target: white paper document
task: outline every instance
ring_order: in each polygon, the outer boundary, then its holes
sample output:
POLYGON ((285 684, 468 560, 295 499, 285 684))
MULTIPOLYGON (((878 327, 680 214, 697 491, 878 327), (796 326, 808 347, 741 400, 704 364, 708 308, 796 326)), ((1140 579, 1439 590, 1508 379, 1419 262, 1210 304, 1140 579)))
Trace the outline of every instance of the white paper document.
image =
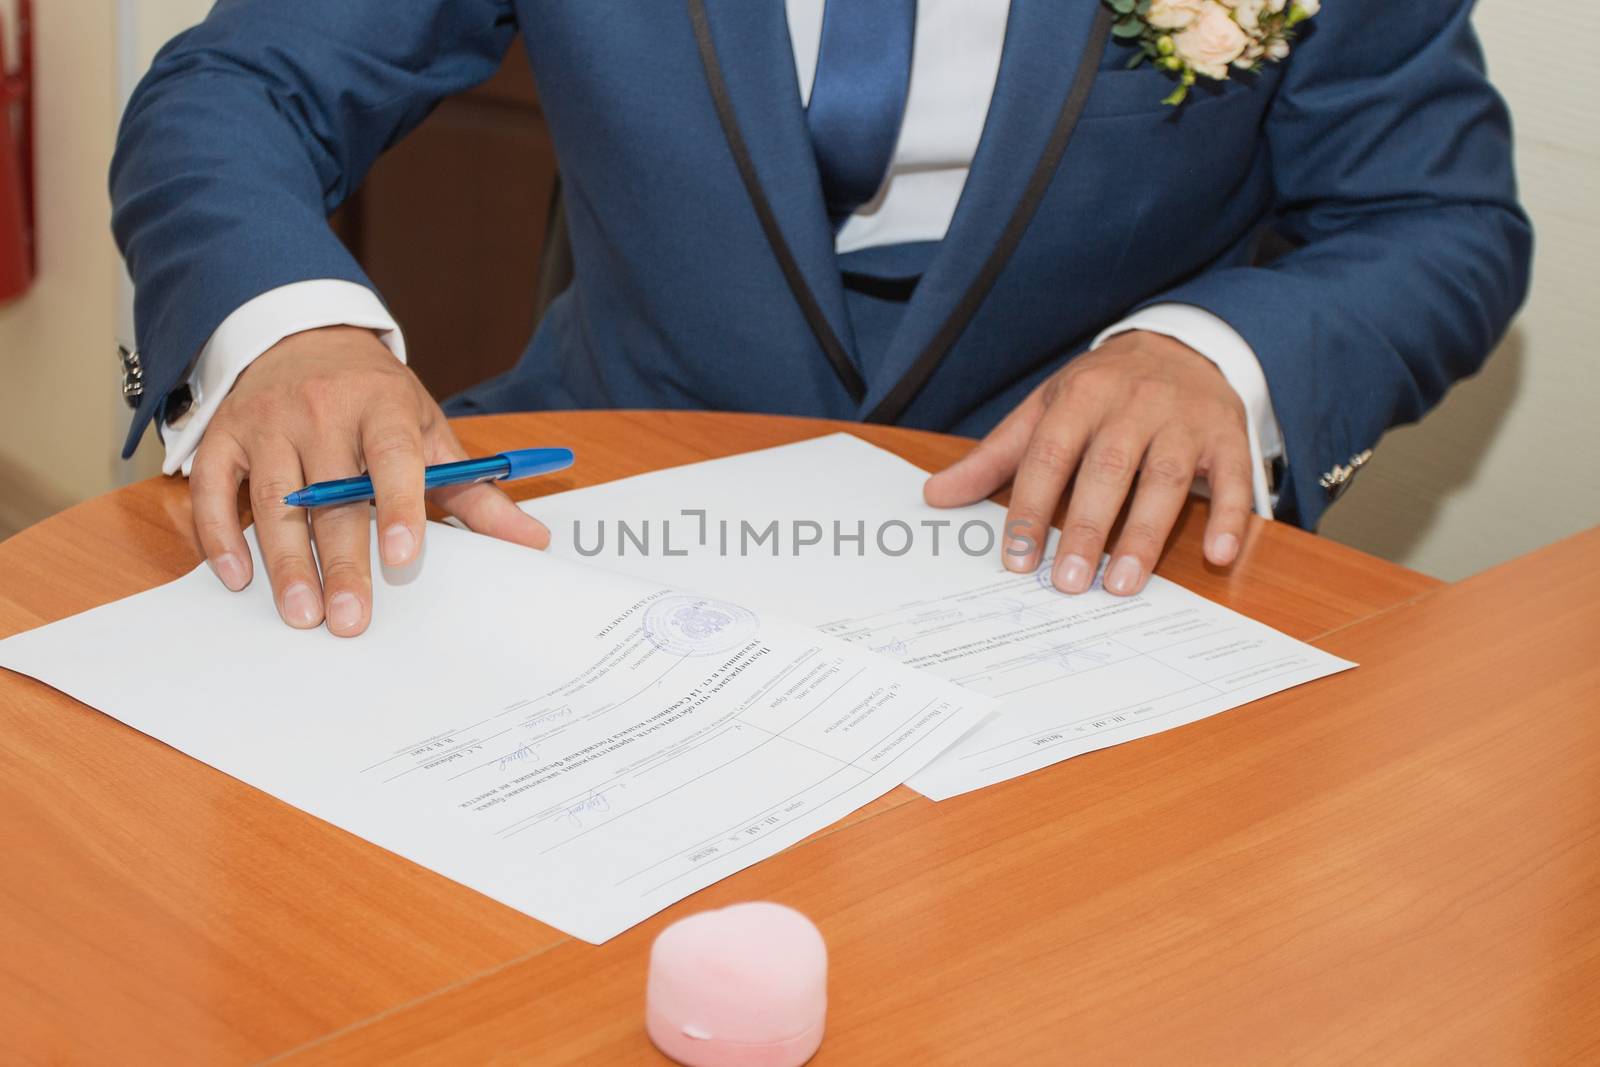
POLYGON ((374 624, 356 640, 290 630, 276 616, 264 574, 243 594, 228 594, 205 568, 166 586, 0 642, 0 666, 31 675, 247 783, 585 940, 599 943, 704 886, 775 853, 897 786, 979 723, 993 706, 986 696, 771 614, 435 526, 420 567, 407 585, 376 581, 374 624), (151 634, 161 635, 162 663, 150 661, 151 634))
POLYGON ((933 509, 921 501, 926 472, 851 435, 840 434, 530 500, 522 505, 552 528, 552 551, 663 584, 695 589, 798 620, 1000 701, 997 715, 911 779, 909 784, 936 800, 987 786, 1078 755, 1176 727, 1354 666, 1157 577, 1134 598, 1114 597, 1098 586, 1080 596, 1061 595, 1049 583, 1049 561, 1034 575, 1012 575, 999 562, 1005 509, 988 502, 957 510, 933 509))

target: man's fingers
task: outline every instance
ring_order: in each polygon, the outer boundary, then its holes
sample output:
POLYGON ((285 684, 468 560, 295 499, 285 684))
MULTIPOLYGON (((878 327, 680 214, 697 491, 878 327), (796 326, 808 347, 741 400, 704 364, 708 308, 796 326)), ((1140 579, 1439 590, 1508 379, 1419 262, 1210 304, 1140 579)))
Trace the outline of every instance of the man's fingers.
POLYGON ((930 477, 925 484, 924 494, 927 504, 936 507, 957 507, 967 505, 989 497, 1014 476, 1031 437, 1046 408, 1041 393, 1037 389, 1025 402, 1007 416, 964 457, 948 468, 930 477))
POLYGON ((1148 431, 1128 424, 1114 424, 1102 428, 1088 445, 1079 468, 1064 524, 1053 576, 1055 586, 1064 592, 1079 593, 1086 591, 1092 582, 1111 527, 1121 509, 1149 441, 1148 431))
POLYGON ((1198 451, 1181 432, 1157 437, 1151 444, 1141 467, 1132 504, 1119 536, 1104 584, 1107 590, 1118 595, 1130 595, 1142 589, 1153 571, 1192 486, 1198 451))
POLYGON ((550 542, 550 533, 545 525, 523 511, 498 487, 486 482, 436 490, 432 498, 446 511, 459 519, 476 532, 536 549, 546 549, 550 542))
POLYGON ((295 448, 285 437, 253 442, 249 451, 249 490, 257 536, 281 617, 290 625, 303 630, 317 626, 324 616, 321 589, 313 559, 305 510, 286 506, 282 497, 306 484, 300 460, 295 448))
POLYGON ((417 414, 398 408, 380 410, 362 421, 361 451, 373 483, 376 502, 380 552, 384 564, 393 567, 403 566, 415 558, 422 542, 425 526, 423 441, 417 414))
POLYGON ((1253 508, 1254 494, 1250 455, 1246 441, 1231 439, 1214 447, 1205 464, 1205 471, 1211 494, 1211 506, 1204 539, 1204 554, 1208 561, 1219 566, 1229 566, 1237 557, 1253 508))
POLYGON ((216 433, 206 437, 196 454, 190 477, 191 503, 196 534, 210 567, 227 588, 236 592, 246 587, 252 578, 251 554, 243 536, 237 508, 237 492, 245 474, 245 456, 234 439, 223 433, 216 433))
POLYGON ((1082 454, 1088 435, 1088 427, 1077 414, 1060 404, 1051 407, 1039 421, 1018 466, 1002 539, 1002 562, 1007 569, 1017 572, 1029 572, 1036 568, 1051 528, 1051 521, 1082 454))
MULTIPOLYGON (((370 537, 370 509, 365 501, 312 509, 311 522, 322 579, 324 612, 329 631, 343 637, 355 636, 364 631, 370 619, 371 590, 370 537)), ((352 476, 344 473, 325 477, 312 477, 313 482, 352 476)))
MULTIPOLYGON (((546 526, 523 511, 498 487, 487 482, 436 489, 429 495, 437 505, 476 532, 541 550, 549 547, 550 533, 546 526)), ((465 451, 441 417, 427 437, 427 453, 429 463, 451 462, 466 458, 465 451)))
MULTIPOLYGON (((371 590, 370 508, 365 500, 353 503, 309 509, 309 517, 321 579, 323 611, 328 630, 338 636, 352 638, 365 630, 370 620, 371 590)), ((308 482, 322 482, 357 476, 360 465, 349 440, 330 440, 306 452, 301 459, 308 482)))

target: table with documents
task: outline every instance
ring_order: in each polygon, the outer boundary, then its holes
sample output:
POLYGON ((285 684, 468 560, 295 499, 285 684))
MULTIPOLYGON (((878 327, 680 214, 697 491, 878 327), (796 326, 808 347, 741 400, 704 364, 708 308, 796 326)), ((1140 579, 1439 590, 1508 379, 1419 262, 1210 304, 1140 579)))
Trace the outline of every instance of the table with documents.
POLYGON ((555 539, 544 556, 437 525, 420 568, 377 582, 373 631, 353 643, 283 628, 263 585, 233 597, 193 564, 181 484, 151 482, 90 502, 0 546, 0 636, 0 663, 66 690, 0 672, 7 824, 0 1049, 43 1058, 654 1062, 639 1011, 648 941, 672 918, 743 899, 778 899, 819 922, 833 958, 829 1033, 816 1062, 1027 1062, 1071 1054, 1091 1059, 1556 1057, 1575 1054, 1600 1031, 1590 985, 1600 973, 1600 806, 1591 787, 1600 769, 1600 535, 1589 534, 1452 587, 1291 530, 1258 523, 1232 572, 1209 571, 1194 558, 1204 503, 1192 503, 1158 577, 1138 598, 1065 597, 974 547, 1004 519, 997 504, 941 513, 920 504, 920 479, 966 446, 934 435, 788 419, 679 413, 550 413, 461 423, 472 451, 561 442, 579 451, 573 472, 523 488, 555 539))

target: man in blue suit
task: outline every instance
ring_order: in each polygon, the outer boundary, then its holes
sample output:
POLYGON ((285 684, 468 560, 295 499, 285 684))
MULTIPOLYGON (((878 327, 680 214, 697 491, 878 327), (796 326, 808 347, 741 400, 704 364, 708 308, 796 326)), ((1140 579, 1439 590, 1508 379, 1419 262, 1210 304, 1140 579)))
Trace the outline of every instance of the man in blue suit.
MULTIPOLYGON (((238 590, 254 571, 233 510, 236 489, 248 477, 264 560, 285 622, 359 634, 370 616, 367 508, 321 509, 310 520, 279 501, 300 484, 370 471, 377 486, 381 555, 393 565, 412 558, 423 534, 422 466, 461 455, 440 408, 404 366, 400 332, 325 221, 383 150, 417 124, 437 100, 486 79, 522 32, 561 162, 576 273, 514 369, 449 402, 453 412, 607 406, 754 410, 864 420, 987 436, 968 458, 928 481, 930 503, 962 505, 1014 482, 1006 566, 1033 570, 1051 515, 1065 495, 1069 512, 1052 578, 1064 592, 1083 591, 1107 548, 1106 588, 1125 595, 1143 587, 1195 476, 1207 480, 1213 501, 1204 554, 1218 566, 1233 561, 1251 508, 1311 527, 1391 425, 1417 418, 1492 350, 1526 291, 1531 232, 1516 202, 1507 112, 1485 77, 1465 0, 1327 0, 1154 0, 1149 5, 1081 0, 586 0, 221 0, 204 23, 167 45, 128 106, 113 167, 114 228, 137 285, 138 351, 125 357, 131 447, 154 420, 168 446, 168 471, 189 471, 198 535, 219 578, 238 590), (1181 64, 1227 73, 1243 28, 1288 12, 1302 18, 1291 56, 1278 44, 1257 73, 1197 81, 1180 107, 1164 103, 1181 64), (1136 24, 1143 17, 1165 29, 1153 61, 1130 67, 1136 24), (1260 253, 1266 230, 1284 247, 1268 263, 1260 253), (1107 534, 1125 503, 1129 517, 1113 545, 1107 534)), ((437 501, 480 531, 540 546, 547 533, 492 487, 444 491, 437 501)))

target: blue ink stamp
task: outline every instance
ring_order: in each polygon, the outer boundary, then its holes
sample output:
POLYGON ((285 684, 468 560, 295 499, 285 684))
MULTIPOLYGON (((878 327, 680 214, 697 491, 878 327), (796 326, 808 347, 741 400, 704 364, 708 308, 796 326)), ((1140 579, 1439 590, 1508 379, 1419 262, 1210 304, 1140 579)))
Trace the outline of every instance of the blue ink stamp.
POLYGON ((755 636, 759 628, 759 618, 748 609, 722 601, 688 595, 673 595, 654 602, 646 612, 642 626, 645 636, 657 649, 672 655, 709 655, 719 653, 746 643, 755 636))
MULTIPOLYGON (((1055 557, 1051 556, 1043 561, 1034 575, 1035 580, 1041 589, 1050 592, 1060 593, 1053 584, 1053 573, 1055 557)), ((1097 569, 1095 575, 1090 584, 1089 591, 1098 590, 1101 586, 1102 569, 1097 569)))

